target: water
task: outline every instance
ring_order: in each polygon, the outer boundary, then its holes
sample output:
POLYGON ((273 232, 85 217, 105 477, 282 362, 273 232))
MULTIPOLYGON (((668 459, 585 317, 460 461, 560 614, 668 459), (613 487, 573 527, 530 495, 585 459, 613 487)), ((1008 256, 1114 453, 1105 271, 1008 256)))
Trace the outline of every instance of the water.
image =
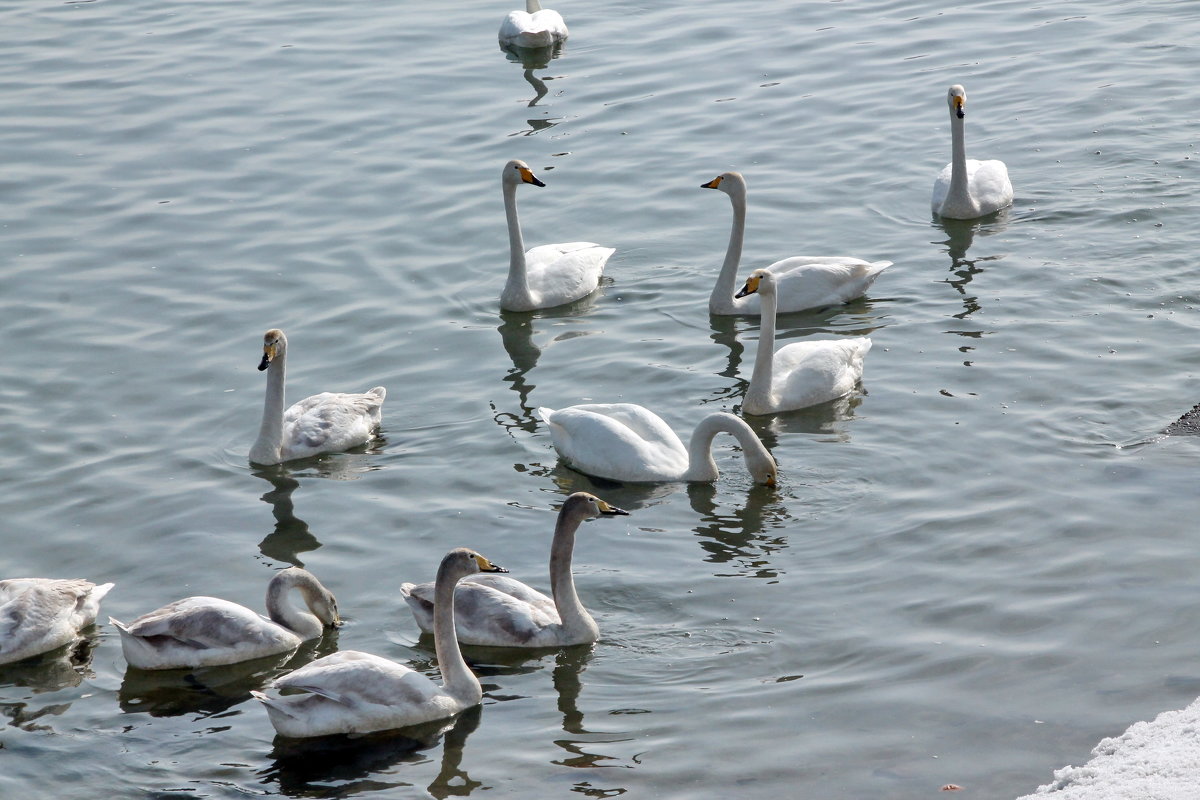
POLYGON ((772 3, 558 3, 573 33, 560 57, 528 71, 496 49, 495 30, 510 4, 263 3, 5 3, 0 195, 3 200, 0 388, 5 576, 46 575, 116 581, 101 615, 127 619, 186 593, 216 594, 258 608, 272 569, 303 562, 337 594, 348 624, 316 649, 360 648, 437 672, 396 590, 402 580, 427 580, 449 547, 469 544, 541 588, 555 507, 570 490, 591 489, 632 516, 585 523, 576 558, 579 591, 604 631, 596 647, 533 653, 469 651, 486 690, 484 707, 453 724, 315 750, 279 740, 248 691, 288 665, 260 662, 192 677, 128 675, 111 625, 101 625, 78 654, 0 671, 0 796, 300 797, 538 796, 923 798, 952 782, 983 798, 1025 794, 1102 738, 1197 696, 1196 439, 1157 434, 1196 402, 1196 74, 1200 13, 1178 2, 772 3), (558 466, 534 407, 627 400, 653 407, 682 432, 710 409, 737 410, 757 341, 757 322, 709 318, 705 303, 729 234, 729 201, 698 186, 728 168, 747 174, 751 206, 743 270, 799 252, 895 261, 864 301, 781 319, 780 339, 871 334, 864 391, 844 403, 753 421, 782 466, 778 490, 754 487, 733 447, 719 439, 717 485, 635 487, 590 480, 558 466), (258 472, 245 463, 261 410, 260 335, 275 325, 290 334, 290 396, 386 385, 384 442, 369 450, 258 472), (519 194, 527 244, 588 239, 617 248, 601 293, 577 307, 525 315, 497 313, 507 260, 498 172, 508 158, 526 158, 548 185, 519 194), (980 223, 937 223, 927 215, 931 180, 950 156, 944 90, 959 81, 968 88, 968 155, 1006 160, 1018 195, 1012 210, 980 223))

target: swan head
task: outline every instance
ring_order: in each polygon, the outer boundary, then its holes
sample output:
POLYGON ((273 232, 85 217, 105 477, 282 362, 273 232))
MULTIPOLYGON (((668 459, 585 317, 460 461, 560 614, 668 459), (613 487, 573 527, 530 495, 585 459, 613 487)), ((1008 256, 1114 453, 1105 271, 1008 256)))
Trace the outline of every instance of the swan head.
POLYGON ((336 598, 311 572, 299 567, 290 567, 279 572, 272 578, 267 591, 267 604, 269 608, 292 588, 299 590, 305 603, 314 616, 318 618, 325 627, 340 627, 342 623, 338 611, 336 598))
POLYGON ((517 159, 512 159, 505 166, 502 175, 502 181, 506 184, 518 185, 521 184, 529 184, 540 187, 545 187, 544 183, 536 177, 528 165, 524 161, 517 159))
POLYGON ((443 558, 438 571, 439 578, 444 574, 454 581, 471 574, 482 572, 501 573, 507 573, 509 570, 494 564, 482 555, 468 548, 454 548, 443 558))
POLYGON ((257 370, 262 371, 267 369, 271 363, 281 356, 286 351, 286 338, 281 329, 270 329, 264 335, 263 355, 257 370))
POLYGON ((966 96, 964 86, 956 84, 950 87, 947 94, 947 101, 951 114, 960 119, 965 118, 965 106, 966 96))
POLYGON ((735 295, 736 298, 741 298, 755 293, 770 294, 774 294, 775 290, 775 277, 769 270, 763 269, 756 269, 751 274, 742 288, 735 295))
POLYGON ((560 511, 560 516, 577 516, 582 519, 598 516, 605 516, 628 515, 627 511, 616 507, 587 492, 575 492, 568 497, 560 511))
POLYGON ((711 181, 701 184, 700 188, 716 189, 725 193, 731 197, 745 197, 747 189, 745 180, 741 173, 734 171, 730 171, 719 175, 711 181))

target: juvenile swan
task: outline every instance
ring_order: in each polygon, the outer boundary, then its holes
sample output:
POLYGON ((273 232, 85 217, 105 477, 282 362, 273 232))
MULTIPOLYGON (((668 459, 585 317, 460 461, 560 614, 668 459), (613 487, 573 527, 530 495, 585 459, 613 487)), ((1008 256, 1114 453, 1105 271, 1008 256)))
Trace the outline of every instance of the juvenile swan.
POLYGON ((559 410, 539 407, 538 414, 549 426, 554 447, 569 466, 583 473, 613 480, 633 482, 677 481, 713 482, 719 478, 718 470, 711 451, 714 437, 721 432, 733 434, 743 450, 749 470, 757 483, 774 486, 776 478, 776 463, 753 430, 740 418, 724 412, 711 413, 698 423, 686 448, 673 430, 656 414, 639 404, 580 404, 559 410))
MULTIPOLYGON (((584 520, 597 515, 625 515, 629 513, 583 491, 568 496, 559 513, 551 546, 549 571, 552 599, 517 580, 501 575, 473 575, 460 582, 454 594, 456 631, 459 643, 475 645, 537 648, 563 646, 594 642, 600 637, 598 626, 579 600, 573 581, 571 563, 576 531, 584 520)), ((436 611, 435 585, 404 583, 399 587, 420 628, 426 632, 433 630, 436 611)))
POLYGON ((75 640, 81 630, 94 624, 101 600, 114 587, 113 583, 98 585, 83 579, 22 578, 0 581, 0 665, 16 662, 56 649, 75 640))
POLYGON ((528 184, 541 187, 546 185, 534 175, 526 163, 520 160, 512 160, 506 164, 502 173, 502 189, 509 233, 510 253, 510 266, 506 284, 501 295, 501 308, 510 311, 526 311, 563 305, 581 299, 597 289, 604 266, 614 249, 587 242, 578 242, 542 245, 525 252, 516 203, 516 190, 519 185, 528 184))
POLYGON ((1005 163, 998 160, 980 161, 966 158, 964 136, 965 104, 966 100, 965 89, 960 85, 953 85, 948 89, 947 100, 950 114, 952 138, 952 161, 943 168, 934 183, 931 205, 934 214, 953 219, 971 219, 987 215, 1010 205, 1013 200, 1013 191, 1005 163))
POLYGON ((213 597, 197 596, 181 599, 139 617, 128 626, 110 617, 110 622, 119 630, 125 659, 130 665, 145 670, 205 667, 230 664, 265 656, 286 653, 297 648, 303 641, 320 637, 326 627, 340 625, 335 598, 310 572, 292 566, 276 574, 269 583, 266 596, 268 619, 239 604, 213 597), (300 592, 308 609, 304 611, 289 602, 288 593, 294 589, 300 592))
POLYGON ((539 0, 526 0, 526 11, 514 10, 509 13, 500 26, 498 36, 500 44, 529 48, 546 47, 564 40, 568 37, 568 30, 562 17, 557 11, 541 8, 539 0))
POLYGON ((273 689, 298 689, 304 693, 274 696, 255 691, 250 693, 264 704, 276 732, 287 737, 310 737, 337 734, 356 734, 402 727, 448 717, 480 703, 483 689, 463 658, 456 639, 454 603, 455 586, 462 577, 479 572, 507 572, 472 550, 460 548, 448 552, 439 566, 435 583, 434 635, 437 659, 444 680, 441 686, 408 667, 374 655, 356 651, 342 651, 326 656, 275 680, 271 685, 273 689))
POLYGON ((752 272, 745 285, 738 293, 739 297, 756 292, 761 295, 763 304, 760 333, 752 376, 742 406, 743 412, 751 414, 766 414, 803 408, 838 398, 851 392, 862 377, 865 356, 871 347, 871 339, 864 337, 799 342, 786 345, 775 351, 774 346, 776 317, 775 276, 767 270, 761 269, 752 272))
POLYGON ((385 387, 375 387, 362 394, 326 392, 308 397, 284 410, 287 340, 282 330, 272 329, 265 332, 263 355, 258 367, 260 371, 267 370, 267 389, 259 435, 249 452, 250 461, 257 464, 270 465, 325 453, 343 451, 370 441, 381 424, 381 410, 386 394, 385 387))
MULTIPOLYGON (((795 256, 778 261, 764 268, 775 274, 777 281, 778 310, 783 313, 840 304, 864 295, 883 270, 892 265, 890 261, 868 262, 857 258, 840 256, 795 256)), ((717 315, 761 315, 760 302, 756 296, 735 296, 736 277, 742 252, 745 231, 747 186, 744 177, 739 172, 725 172, 700 187, 716 189, 729 195, 733 208, 733 223, 724 262, 709 300, 709 313, 717 315)))

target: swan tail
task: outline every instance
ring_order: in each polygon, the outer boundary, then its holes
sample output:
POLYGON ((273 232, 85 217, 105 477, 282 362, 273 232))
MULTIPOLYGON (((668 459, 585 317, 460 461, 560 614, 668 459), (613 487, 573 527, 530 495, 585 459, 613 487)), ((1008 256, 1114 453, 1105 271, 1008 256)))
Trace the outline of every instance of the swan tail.
POLYGON ((260 691, 256 690, 251 690, 250 695, 260 702, 270 710, 275 711, 287 717, 294 719, 298 717, 290 711, 283 702, 280 702, 260 691))
POLYGON ((123 634, 130 634, 128 627, 123 623, 115 618, 110 616, 108 622, 123 634))
POLYGON ((550 418, 555 412, 555 410, 547 407, 538 407, 535 411, 538 416, 549 425, 551 421, 550 418))
POLYGON ((367 391, 366 393, 378 397, 380 403, 382 403, 386 397, 386 388, 382 386, 377 386, 367 391))

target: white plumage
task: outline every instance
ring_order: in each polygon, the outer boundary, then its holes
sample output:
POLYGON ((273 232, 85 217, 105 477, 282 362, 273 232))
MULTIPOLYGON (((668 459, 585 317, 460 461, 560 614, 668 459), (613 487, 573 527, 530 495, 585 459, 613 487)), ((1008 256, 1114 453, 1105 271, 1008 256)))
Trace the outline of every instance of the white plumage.
POLYGON ((534 175, 526 163, 520 160, 512 160, 506 164, 502 173, 502 187, 510 241, 510 266, 507 281, 501 295, 501 308, 510 311, 526 311, 563 305, 583 298, 597 289, 604 266, 614 249, 587 242, 577 242, 542 245, 525 251, 516 205, 516 188, 527 183, 538 187, 546 185, 534 175))
POLYGON ((759 269, 751 274, 738 296, 757 292, 762 296, 763 308, 758 346, 753 372, 742 406, 744 412, 750 414, 766 414, 803 408, 832 400, 845 395, 853 390, 862 377, 865 356, 871 347, 871 340, 865 337, 795 342, 774 350, 775 328, 775 277, 770 271, 759 269))
MULTIPOLYGON (((778 311, 784 313, 841 304, 861 296, 868 290, 882 271, 893 263, 889 261, 868 262, 857 258, 842 256, 794 256, 776 262, 764 268, 776 275, 778 311)), ((710 313, 720 315, 760 315, 762 309, 756 296, 735 297, 736 276, 743 248, 747 202, 747 186, 743 175, 737 172, 725 172, 700 187, 720 190, 729 196, 733 207, 733 223, 724 262, 709 300, 710 313)))
POLYGON ((241 605, 220 598, 197 596, 181 599, 139 617, 127 625, 110 618, 110 622, 119 630, 124 657, 131 666, 147 670, 204 667, 231 664, 251 659, 290 652, 304 641, 322 636, 326 625, 340 625, 334 596, 308 571, 293 566, 277 573, 268 585, 266 604, 270 618, 264 617, 241 605), (309 611, 304 611, 288 602, 288 593, 294 589, 300 591, 309 611))
POLYGON ((434 633, 437 658, 444 682, 440 686, 411 668, 374 655, 355 651, 343 651, 326 656, 275 680, 270 688, 298 690, 300 694, 270 695, 255 690, 250 694, 263 703, 278 734, 289 737, 311 737, 338 734, 359 734, 408 726, 448 717, 481 702, 482 688, 464 660, 455 637, 454 610, 454 587, 462 577, 482 571, 506 572, 477 553, 462 547, 449 552, 440 563, 435 583, 436 603, 434 633))
MULTIPOLYGON (((470 575, 459 583, 454 593, 456 633, 460 643, 474 645, 536 648, 565 646, 593 642, 599 637, 599 628, 579 599, 574 585, 571 566, 576 530, 585 519, 599 515, 624 515, 628 513, 584 492, 577 492, 568 497, 559 512, 552 541, 549 572, 552 598, 506 575, 470 575)), ((420 628, 427 633, 433 630, 436 606, 435 585, 403 583, 400 590, 420 628)))
POLYGON ((944 167, 935 180, 930 207, 934 214, 953 219, 972 219, 990 214, 1012 204, 1014 196, 1006 165, 1000 160, 980 161, 966 158, 964 136, 966 94, 961 84, 949 87, 947 95, 952 130, 952 161, 944 167))
POLYGON ((364 393, 323 393, 310 396, 284 410, 287 340, 281 329, 271 329, 264 334, 264 351, 258 370, 267 370, 267 386, 260 432, 249 453, 250 462, 269 465, 331 452, 339 452, 370 442, 381 424, 382 405, 387 391, 383 386, 373 388, 364 393))
POLYGON ((514 10, 510 12, 501 24, 498 35, 500 43, 519 47, 530 48, 545 47, 565 40, 568 36, 568 29, 560 14, 556 10, 542 9, 538 0, 526 0, 526 11, 514 10))
POLYGON ((54 650, 76 640, 81 630, 94 624, 101 600, 114 587, 113 583, 98 585, 83 579, 20 578, 0 581, 0 664, 12 663, 54 650))
POLYGON ((559 410, 539 407, 538 414, 548 424, 555 449, 569 466, 583 473, 613 480, 633 482, 684 481, 712 482, 720 476, 712 454, 712 443, 718 432, 730 433, 737 439, 755 482, 773 485, 776 478, 775 461, 752 429, 740 418, 724 412, 711 413, 698 423, 686 448, 676 433, 654 412, 635 404, 580 404, 559 410))

